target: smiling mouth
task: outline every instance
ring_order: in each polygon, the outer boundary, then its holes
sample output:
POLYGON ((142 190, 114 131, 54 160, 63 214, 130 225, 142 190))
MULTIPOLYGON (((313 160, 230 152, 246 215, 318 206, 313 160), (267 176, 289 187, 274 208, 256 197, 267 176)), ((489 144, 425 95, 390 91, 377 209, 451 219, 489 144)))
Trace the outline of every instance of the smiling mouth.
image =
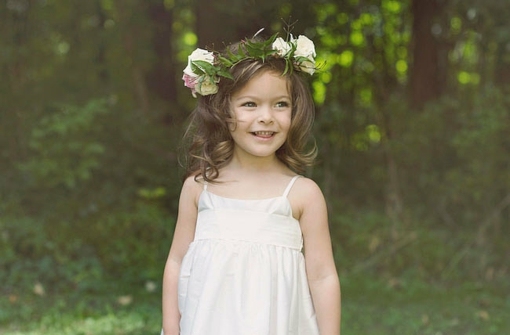
POLYGON ((276 133, 272 131, 256 131, 251 133, 256 136, 268 138, 273 136, 276 133))

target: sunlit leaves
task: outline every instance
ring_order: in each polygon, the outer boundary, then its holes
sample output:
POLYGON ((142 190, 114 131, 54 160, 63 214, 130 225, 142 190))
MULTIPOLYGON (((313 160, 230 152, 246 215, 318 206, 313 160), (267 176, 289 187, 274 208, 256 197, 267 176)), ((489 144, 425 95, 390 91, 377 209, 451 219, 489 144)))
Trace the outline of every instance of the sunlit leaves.
POLYGON ((360 106, 365 107, 371 107, 373 103, 373 97, 372 90, 369 86, 365 88, 360 90, 357 94, 357 99, 360 106))
POLYGON ((395 14, 401 12, 402 8, 401 2, 400 1, 392 0, 385 0, 387 1, 382 1, 382 7, 388 11, 395 14))
POLYGON ((465 71, 460 71, 457 75, 457 79, 459 83, 463 85, 472 84, 478 84, 480 81, 480 75, 477 73, 472 73, 465 71))
POLYGON ((378 126, 374 124, 368 124, 364 129, 356 133, 352 138, 352 149, 359 151, 365 151, 369 150, 372 146, 377 145, 381 141, 382 135, 380 130, 378 126))
POLYGON ((378 126, 374 124, 370 124, 366 126, 366 133, 369 140, 374 143, 379 143, 381 140, 382 135, 380 130, 378 126))
POLYGON ((359 22, 364 26, 373 26, 376 20, 378 19, 374 14, 370 13, 361 13, 359 17, 359 22))
POLYGON ((355 46, 362 46, 365 40, 362 32, 360 31, 353 31, 350 36, 350 40, 351 44, 355 46))
POLYGON ((338 64, 339 64, 344 67, 349 67, 352 65, 354 58, 354 52, 351 50, 345 50, 340 54, 338 55, 337 60, 338 64))
POLYGON ((183 36, 182 40, 187 46, 194 47, 197 43, 198 39, 195 33, 191 32, 186 32, 183 36))
POLYGON ((149 200, 159 199, 163 197, 167 194, 167 190, 163 187, 158 187, 154 189, 152 189, 142 188, 138 190, 138 194, 141 198, 149 200))
POLYGON ((339 45, 345 44, 347 40, 346 36, 328 34, 324 33, 326 34, 321 34, 321 42, 324 47, 333 49, 337 47, 339 45))
POLYGON ((400 75, 405 75, 407 72, 408 68, 407 61, 402 59, 401 59, 396 62, 396 69, 400 75))
POLYGON ((451 33, 454 34, 458 34, 461 32, 462 26, 462 21, 460 17, 452 17, 450 21, 450 25, 451 33))
MULTIPOLYGON (((450 59, 454 65, 458 64, 459 68, 456 77, 458 83, 462 85, 467 85, 469 84, 476 85, 480 83, 480 74, 476 71, 478 66, 480 56, 483 51, 479 49, 478 41, 479 37, 476 33, 466 33, 458 43, 450 54, 450 59)), ((486 51, 490 51, 490 49, 486 51)))
POLYGON ((344 12, 341 12, 336 14, 336 21, 341 25, 343 25, 348 24, 350 19, 348 14, 344 12))
POLYGON ((319 6, 317 12, 317 19, 320 23, 324 23, 324 22, 332 17, 332 15, 337 13, 338 12, 337 7, 338 6, 332 3, 326 3, 319 6))
POLYGON ((323 83, 319 81, 315 81, 312 83, 313 91, 313 96, 314 100, 317 105, 321 105, 324 103, 326 96, 326 85, 323 83))

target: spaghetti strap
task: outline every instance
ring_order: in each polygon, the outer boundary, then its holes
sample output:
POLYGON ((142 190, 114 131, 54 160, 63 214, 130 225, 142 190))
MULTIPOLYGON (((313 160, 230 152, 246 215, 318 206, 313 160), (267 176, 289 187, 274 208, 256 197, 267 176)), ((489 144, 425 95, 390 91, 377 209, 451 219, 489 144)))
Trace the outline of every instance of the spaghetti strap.
POLYGON ((208 183, 206 182, 204 182, 203 190, 206 191, 207 189, 208 183))
POLYGON ((297 175, 292 178, 284 192, 283 197, 287 197, 290 192, 291 189, 295 181, 300 177, 302 177, 299 175, 297 175))

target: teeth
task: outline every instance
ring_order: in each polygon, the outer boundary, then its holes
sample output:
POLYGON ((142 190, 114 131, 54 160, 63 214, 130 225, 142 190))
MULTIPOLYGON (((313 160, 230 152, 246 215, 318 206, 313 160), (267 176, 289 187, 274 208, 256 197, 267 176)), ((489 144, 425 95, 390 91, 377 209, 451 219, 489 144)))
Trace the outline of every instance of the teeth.
POLYGON ((274 134, 274 132, 270 131, 258 131, 254 132, 256 135, 265 136, 270 136, 274 134))

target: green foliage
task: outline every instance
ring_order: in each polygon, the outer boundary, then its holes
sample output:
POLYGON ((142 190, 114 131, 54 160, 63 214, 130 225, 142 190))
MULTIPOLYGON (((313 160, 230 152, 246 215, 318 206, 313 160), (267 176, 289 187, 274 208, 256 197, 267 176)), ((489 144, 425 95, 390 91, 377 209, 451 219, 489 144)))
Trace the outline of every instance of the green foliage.
POLYGON ((103 266, 107 269, 108 273, 114 277, 116 281, 124 281, 128 283, 137 283, 149 280, 159 281, 162 274, 163 266, 167 256, 174 227, 174 217, 160 208, 152 201, 141 200, 131 211, 125 211, 114 212, 98 217, 94 216, 88 226, 91 232, 84 232, 84 238, 100 257, 103 266), (115 278, 118 273, 124 274, 121 278, 115 278))
POLYGON ((70 225, 61 225, 62 231, 54 231, 51 226, 42 221, 29 218, 17 219, 6 217, 0 218, 0 232, 2 237, 0 266, 5 270, 0 275, 3 286, 2 290, 19 293, 32 287, 38 282, 50 292, 72 289, 76 292, 93 292, 108 286, 100 282, 111 276, 118 283, 140 284, 148 280, 158 281, 162 273, 162 269, 169 247, 174 225, 168 214, 157 207, 153 201, 142 201, 131 211, 125 211, 94 216, 90 222, 75 222, 71 229, 75 232, 70 234, 70 225))
POLYGON ((33 152, 28 161, 20 164, 20 168, 25 172, 31 174, 38 182, 50 187, 62 185, 72 189, 81 180, 86 180, 90 178, 93 169, 98 168, 101 156, 105 150, 104 145, 94 140, 93 133, 101 130, 98 126, 100 115, 108 112, 108 100, 91 100, 84 107, 79 107, 70 105, 61 107, 56 111, 42 118, 32 131, 29 141, 29 147, 33 152))
POLYGON ((488 86, 470 100, 468 105, 463 105, 457 113, 459 129, 453 137, 451 144, 454 148, 458 158, 463 166, 459 173, 451 173, 452 182, 460 188, 457 192, 471 192, 473 203, 478 203, 484 199, 491 201, 497 201, 499 195, 504 195, 510 186, 510 176, 501 173, 500 167, 510 165, 510 158, 506 153, 510 147, 510 142, 507 135, 510 131, 510 100, 507 94, 494 87, 488 86), (460 177, 464 182, 459 182, 460 177))
POLYGON ((0 275, 0 279, 3 284, 2 291, 7 292, 14 292, 18 294, 24 290, 31 289, 38 283, 47 287, 49 292, 53 292, 72 288, 80 292, 88 290, 100 280, 104 274, 99 260, 88 245, 84 245, 81 240, 75 239, 62 245, 62 241, 48 233, 41 221, 30 218, 23 218, 1 217, 0 222, 0 231, 2 235, 2 242, 0 249, 5 257, 1 257, 0 264, 4 270, 0 275))
POLYGON ((494 87, 487 87, 468 100, 458 100, 451 98, 446 98, 439 102, 431 105, 422 113, 414 116, 402 131, 401 143, 396 143, 395 147, 402 159, 403 167, 419 168, 419 173, 414 172, 410 177, 418 176, 419 178, 409 182, 422 188, 433 188, 429 195, 437 201, 445 200, 452 206, 478 207, 477 214, 481 220, 497 201, 503 197, 510 184, 506 174, 502 173, 501 167, 510 163, 507 153, 508 147, 507 139, 510 101, 502 91, 494 87))
MULTIPOLYGON (((332 237, 337 265, 343 275, 347 277, 356 276, 363 274, 390 281, 396 278, 400 280, 421 280, 435 282, 440 279, 445 282, 459 280, 469 272, 469 268, 459 268, 456 263, 453 273, 451 257, 458 249, 459 240, 470 235, 466 234, 454 240, 447 232, 437 228, 431 229, 428 222, 416 223, 406 230, 396 230, 394 224, 388 217, 377 212, 370 212, 366 211, 355 213, 345 209, 344 214, 335 216, 331 218, 332 227, 334 227, 332 237)), ((336 204, 336 208, 345 208, 336 204)))
MULTIPOLYGON (((345 106, 354 107, 358 113, 364 113, 387 99, 385 92, 399 90, 401 84, 405 82, 408 74, 403 68, 409 59, 408 49, 410 38, 410 28, 406 20, 408 13, 408 1, 382 1, 381 5, 373 6, 357 2, 352 2, 339 4, 331 3, 316 5, 318 20, 317 33, 319 37, 318 42, 318 61, 325 63, 323 71, 332 73, 331 83, 321 83, 329 88, 325 96, 330 96, 331 100, 338 102, 345 106)), ((317 77, 317 86, 325 78, 317 77)))
POLYGON ((401 176, 405 186, 404 190, 408 202, 421 205, 414 205, 415 213, 428 217, 428 222, 433 222, 433 227, 445 230, 456 237, 451 239, 457 243, 450 267, 469 275, 480 278, 493 277, 492 272, 500 273, 509 261, 503 256, 508 253, 508 247, 499 237, 508 233, 509 226, 504 223, 508 218, 510 180, 505 171, 510 162, 508 154, 509 144, 507 136, 510 130, 510 101, 504 91, 490 86, 482 89, 479 94, 463 100, 448 98, 430 105, 421 113, 411 117, 406 129, 401 129, 402 137, 393 145, 400 158, 401 176))

